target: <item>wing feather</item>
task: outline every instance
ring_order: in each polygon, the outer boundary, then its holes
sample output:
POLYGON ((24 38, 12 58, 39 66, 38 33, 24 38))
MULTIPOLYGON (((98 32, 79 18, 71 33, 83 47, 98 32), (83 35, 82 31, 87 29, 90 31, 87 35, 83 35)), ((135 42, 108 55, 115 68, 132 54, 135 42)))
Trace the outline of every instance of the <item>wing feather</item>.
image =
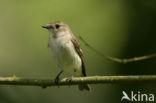
POLYGON ((81 59, 82 65, 82 72, 83 76, 88 76, 86 74, 86 70, 83 57, 83 54, 78 42, 75 37, 76 36, 72 35, 72 39, 71 40, 74 46, 76 51, 81 59))

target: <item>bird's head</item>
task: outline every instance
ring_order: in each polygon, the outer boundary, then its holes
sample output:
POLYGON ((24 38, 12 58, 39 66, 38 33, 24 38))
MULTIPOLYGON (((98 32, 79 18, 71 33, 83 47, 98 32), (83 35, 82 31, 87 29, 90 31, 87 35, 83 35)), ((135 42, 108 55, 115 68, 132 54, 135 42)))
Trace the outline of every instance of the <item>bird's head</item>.
POLYGON ((41 27, 48 29, 49 32, 51 36, 56 37, 63 36, 69 33, 70 31, 70 30, 67 24, 62 23, 64 22, 58 21, 53 21, 55 22, 51 22, 44 26, 41 27))

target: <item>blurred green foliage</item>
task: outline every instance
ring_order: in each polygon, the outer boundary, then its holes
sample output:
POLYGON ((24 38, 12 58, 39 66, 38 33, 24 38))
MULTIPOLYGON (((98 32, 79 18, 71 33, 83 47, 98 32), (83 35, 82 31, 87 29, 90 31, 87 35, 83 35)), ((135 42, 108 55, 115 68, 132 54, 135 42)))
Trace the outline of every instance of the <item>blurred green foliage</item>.
MULTIPOLYGON (((47 49, 48 33, 46 30, 41 28, 41 26, 46 24, 51 21, 59 20, 63 21, 69 25, 76 36, 81 35, 90 44, 107 55, 124 58, 129 57, 140 56, 156 52, 156 33, 155 29, 156 19, 156 1, 154 0, 104 0, 39 0, 1 0, 0 3, 0 76, 10 76, 15 75, 20 77, 35 78, 54 78, 59 71, 59 70, 52 61, 47 49)), ((82 92, 78 91, 77 86, 65 87, 52 87, 45 89, 34 87, 6 86, 0 86, 0 103, 50 103, 54 102, 61 103, 78 103, 82 102, 91 103, 104 103, 120 102, 122 90, 129 91, 134 90, 152 93, 156 92, 155 85, 150 84, 138 85, 130 85, 92 85, 92 92, 82 92)), ((107 61, 91 51, 90 51, 80 42, 82 48, 84 53, 86 66, 87 66, 87 75, 139 75, 156 74, 156 59, 147 60, 123 65, 107 61)))

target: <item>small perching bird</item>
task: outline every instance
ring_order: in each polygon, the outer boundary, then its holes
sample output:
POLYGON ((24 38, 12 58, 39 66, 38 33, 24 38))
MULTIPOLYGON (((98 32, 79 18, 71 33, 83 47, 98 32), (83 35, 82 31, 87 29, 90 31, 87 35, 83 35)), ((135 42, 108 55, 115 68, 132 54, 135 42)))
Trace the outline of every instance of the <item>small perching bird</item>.
MULTIPOLYGON (((59 68, 61 68, 61 70, 57 76, 56 75, 55 83, 59 83, 59 77, 62 73, 64 71, 70 73, 72 76, 67 79, 71 82, 73 77, 86 77, 86 70, 83 57, 82 51, 80 47, 78 42, 70 29, 67 24, 62 23, 64 22, 58 21, 53 21, 55 22, 50 22, 50 23, 41 27, 48 29, 49 33, 49 37, 48 46, 49 51, 54 61, 59 68)), ((78 86, 80 90, 86 90, 90 91, 91 89, 88 84, 80 84, 78 86)))

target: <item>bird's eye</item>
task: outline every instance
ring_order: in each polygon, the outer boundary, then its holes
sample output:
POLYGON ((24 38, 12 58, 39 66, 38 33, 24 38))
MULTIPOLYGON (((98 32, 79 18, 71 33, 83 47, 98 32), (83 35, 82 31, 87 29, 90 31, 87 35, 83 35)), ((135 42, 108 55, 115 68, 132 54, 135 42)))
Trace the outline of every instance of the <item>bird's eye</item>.
POLYGON ((55 25, 56 29, 57 29, 61 26, 57 24, 55 25))

